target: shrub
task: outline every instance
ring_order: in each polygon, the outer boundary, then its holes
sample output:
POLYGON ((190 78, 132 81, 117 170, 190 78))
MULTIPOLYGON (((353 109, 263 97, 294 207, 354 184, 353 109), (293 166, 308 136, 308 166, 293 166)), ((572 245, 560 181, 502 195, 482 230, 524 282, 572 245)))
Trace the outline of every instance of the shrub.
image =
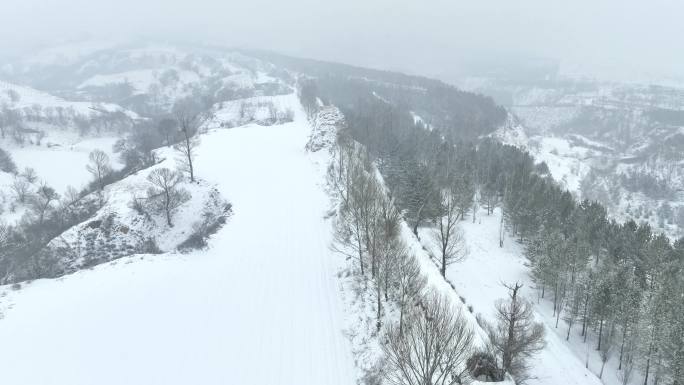
POLYGON ((232 206, 229 202, 224 205, 223 212, 218 215, 210 211, 205 211, 203 214, 202 219, 193 226, 193 233, 184 241, 178 245, 178 250, 182 252, 186 252, 197 249, 201 249, 206 247, 208 238, 219 230, 225 223, 232 210, 232 206))
POLYGON ((466 365, 472 378, 480 381, 489 382, 499 381, 503 380, 503 370, 498 367, 495 357, 491 354, 487 352, 476 352, 467 361, 466 365))

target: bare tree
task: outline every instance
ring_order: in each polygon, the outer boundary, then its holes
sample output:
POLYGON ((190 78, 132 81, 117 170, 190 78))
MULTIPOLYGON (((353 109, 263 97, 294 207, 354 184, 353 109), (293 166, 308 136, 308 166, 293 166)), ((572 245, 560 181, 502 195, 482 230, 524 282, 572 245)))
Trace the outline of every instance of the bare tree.
POLYGON ((398 236, 400 229, 400 214, 391 198, 384 195, 380 188, 378 188, 377 197, 377 217, 373 222, 373 227, 374 238, 377 238, 376 256, 373 260, 375 265, 371 267, 376 271, 373 275, 373 281, 375 289, 377 312, 377 326, 379 331, 381 326, 382 304, 383 294, 385 302, 389 302, 390 287, 396 278, 398 263, 402 255, 406 254, 406 247, 398 236))
POLYGON ((466 370, 466 361, 473 349, 473 332, 467 325, 460 312, 455 312, 453 307, 447 299, 436 294, 432 294, 425 302, 422 310, 411 313, 407 319, 402 332, 395 326, 390 326, 384 343, 382 347, 387 361, 387 371, 385 375, 389 383, 396 385, 448 385, 459 384, 463 382, 466 370))
POLYGON ((104 151, 98 149, 92 150, 89 155, 89 163, 86 167, 87 171, 92 174, 97 184, 100 191, 104 190, 105 182, 105 178, 111 173, 112 169, 110 163, 109 157, 104 151))
POLYGON ((334 237, 333 249, 345 255, 350 259, 356 259, 358 262, 361 276, 365 276, 365 251, 364 214, 362 200, 368 195, 363 193, 368 186, 365 182, 367 178, 365 177, 363 168, 353 158, 348 158, 347 161, 342 162, 342 166, 348 179, 342 184, 337 184, 342 200, 340 205, 339 216, 336 221, 334 237))
POLYGON ((174 112, 179 129, 183 139, 173 147, 180 154, 179 162, 181 169, 189 174, 191 182, 195 183, 194 165, 194 161, 196 154, 196 149, 199 144, 199 139, 196 135, 199 124, 199 114, 192 112, 190 108, 184 107, 176 107, 174 112))
POLYGON ((460 261, 466 257, 467 253, 467 249, 462 231, 458 224, 461 214, 458 203, 458 196, 452 188, 441 192, 441 212, 436 220, 436 226, 432 234, 434 239, 438 244, 440 248, 441 258, 441 275, 445 276, 447 266, 460 261))
POLYGON ((426 285, 426 278, 421 274, 420 267, 414 256, 406 252, 398 254, 396 284, 397 300, 399 307, 400 314, 399 319, 399 333, 403 332, 404 317, 410 305, 417 301, 420 297, 426 285))
POLYGON ((64 194, 63 200, 63 204, 70 205, 72 205, 76 203, 81 198, 80 194, 76 188, 70 185, 71 186, 68 186, 64 194))
POLYGON ((537 352, 543 349, 545 345, 545 332, 542 323, 535 323, 531 304, 520 296, 519 290, 524 286, 515 282, 514 286, 503 284, 510 291, 509 300, 499 300, 496 305, 496 315, 497 321, 496 325, 488 325, 487 329, 493 349, 501 357, 502 369, 514 376, 517 384, 524 383, 528 378, 528 359, 537 352))
POLYGON ((173 212, 190 198, 190 194, 179 186, 182 181, 181 174, 167 168, 160 168, 154 170, 148 175, 147 180, 152 185, 148 190, 147 198, 148 202, 156 203, 156 208, 165 214, 168 225, 171 227, 173 226, 172 217, 173 212))
POLYGON ((39 224, 43 224, 46 216, 50 210, 53 202, 59 200, 59 196, 54 189, 43 182, 37 190, 35 195, 32 200, 32 205, 35 212, 38 217, 39 224))
POLYGON ((26 200, 29 195, 30 191, 30 183, 24 178, 19 176, 15 176, 11 186, 11 188, 15 195, 18 201, 23 204, 26 200))
POLYGON ((375 278, 377 263, 377 257, 379 250, 381 228, 378 224, 378 202, 380 192, 378 184, 373 175, 369 173, 366 163, 357 159, 349 158, 346 165, 349 180, 344 188, 346 192, 340 208, 340 216, 336 224, 334 249, 350 257, 358 260, 361 274, 365 276, 366 268, 366 258, 370 259, 371 271, 371 277, 375 278))

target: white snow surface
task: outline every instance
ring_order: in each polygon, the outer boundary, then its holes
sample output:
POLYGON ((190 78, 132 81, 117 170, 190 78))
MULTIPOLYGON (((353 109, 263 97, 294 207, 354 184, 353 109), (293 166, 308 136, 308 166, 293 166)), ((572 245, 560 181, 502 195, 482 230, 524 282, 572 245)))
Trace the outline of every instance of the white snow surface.
POLYGON ((325 174, 310 158, 326 156, 323 151, 311 156, 303 150, 311 129, 293 95, 295 122, 272 126, 249 125, 228 130, 211 130, 203 136, 196 165, 197 174, 216 183, 222 194, 233 203, 234 216, 211 240, 209 250, 187 254, 141 255, 122 259, 59 279, 34 281, 18 291, 0 287, 0 308, 5 317, 0 322, 1 357, 3 382, 19 385, 64 384, 72 385, 109 384, 353 384, 355 380, 353 359, 348 341, 342 332, 344 316, 335 268, 337 256, 329 250, 330 226, 323 217, 330 202, 321 185, 325 174))
POLYGON ((0 80, 0 104, 7 104, 10 109, 15 109, 30 108, 37 105, 43 108, 56 108, 73 109, 74 112, 83 115, 92 115, 94 108, 110 112, 115 112, 120 111, 132 118, 137 118, 137 114, 126 110, 118 105, 110 103, 98 103, 69 101, 42 91, 26 86, 10 83, 0 80), (13 91, 18 95, 19 100, 13 102, 8 93, 13 91))
MULTIPOLYGON (((86 167, 89 161, 89 153, 96 149, 104 151, 109 157, 113 168, 119 169, 124 165, 120 162, 118 154, 113 153, 113 146, 118 139, 113 136, 91 137, 80 137, 71 132, 50 131, 41 146, 35 145, 26 145, 21 147, 14 144, 9 140, 0 140, 0 146, 9 151, 20 171, 27 167, 33 168, 40 180, 44 181, 59 193, 64 193, 69 185, 78 189, 82 188, 93 179, 92 175, 87 171, 86 167)), ((0 188, 9 188, 10 185, 0 182, 0 188)))
MULTIPOLYGON (((572 329, 570 342, 565 341, 567 326, 563 320, 555 328, 555 318, 551 313, 550 304, 546 299, 537 304, 537 292, 529 274, 529 268, 521 246, 516 240, 506 234, 503 248, 499 248, 499 232, 501 211, 497 208, 493 214, 488 216, 482 209, 478 213, 474 224, 470 215, 459 224, 463 229, 469 254, 464 261, 448 266, 447 277, 454 285, 457 292, 466 299, 466 305, 473 306, 474 313, 479 313, 489 322, 495 322, 495 304, 498 299, 507 298, 508 290, 501 284, 519 282, 523 284, 523 293, 534 305, 534 314, 537 321, 542 323, 546 330, 546 347, 532 359, 532 378, 527 383, 531 385, 599 385, 603 383, 597 378, 601 363, 591 340, 585 344, 581 342, 578 329, 572 329), (588 345, 590 349, 590 360, 589 369, 585 369, 585 357, 588 345)), ((421 241, 430 248, 434 254, 439 255, 429 228, 420 228, 421 241)), ((607 365, 604 379, 610 376, 608 372, 612 370, 607 365)), ((617 385, 617 381, 611 381, 606 384, 617 385)))

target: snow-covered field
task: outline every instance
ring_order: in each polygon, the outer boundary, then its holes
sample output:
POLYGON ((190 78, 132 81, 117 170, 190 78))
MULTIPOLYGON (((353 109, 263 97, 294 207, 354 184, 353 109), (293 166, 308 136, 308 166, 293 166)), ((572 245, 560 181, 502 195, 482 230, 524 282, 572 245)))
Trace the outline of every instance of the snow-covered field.
POLYGON ((80 138, 76 133, 67 132, 51 131, 43 141, 44 145, 27 145, 20 147, 8 140, 0 141, 0 146, 9 151, 19 170, 23 170, 27 167, 34 169, 39 179, 45 181, 59 193, 63 193, 69 185, 79 189, 92 180, 92 176, 86 169, 89 153, 97 148, 108 154, 113 168, 118 169, 122 167, 118 156, 113 151, 113 146, 117 139, 113 136, 80 138))
MULTIPOLYGON (((78 114, 87 115, 93 112, 94 103, 88 102, 82 102, 68 101, 61 98, 33 88, 21 85, 10 83, 0 80, 0 104, 6 104, 12 109, 16 109, 31 108, 36 105, 42 108, 59 108, 71 110, 78 114), (10 94, 14 94, 15 100, 10 94)), ((120 111, 125 113, 132 118, 136 118, 137 114, 125 110, 118 105, 110 103, 97 103, 97 108, 104 111, 113 112, 120 111)))
POLYGON ((211 240, 209 250, 182 255, 134 256, 58 279, 34 281, 17 292, 3 286, 0 304, 4 317, 0 322, 2 383, 39 385, 44 384, 354 384, 355 378, 351 350, 343 331, 344 315, 335 271, 335 255, 329 250, 330 226, 323 217, 330 202, 322 189, 323 174, 303 148, 311 129, 298 105, 295 122, 269 127, 250 125, 228 130, 214 130, 203 135, 197 165, 197 175, 217 183, 221 193, 233 203, 234 216, 211 240))

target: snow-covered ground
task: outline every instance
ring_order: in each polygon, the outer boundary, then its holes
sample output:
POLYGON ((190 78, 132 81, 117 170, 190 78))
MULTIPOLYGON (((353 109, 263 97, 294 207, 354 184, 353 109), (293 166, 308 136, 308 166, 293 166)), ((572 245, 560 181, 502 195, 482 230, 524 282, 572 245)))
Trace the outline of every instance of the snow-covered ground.
POLYGON ((581 182, 591 169, 594 155, 584 142, 591 143, 588 139, 575 135, 574 143, 564 137, 556 136, 528 135, 523 126, 509 119, 506 125, 495 132, 492 136, 507 144, 519 147, 530 152, 537 163, 546 162, 552 177, 564 188, 579 196, 581 192, 581 182))
MULTIPOLYGON (((583 344, 577 328, 572 330, 570 341, 565 341, 567 325, 561 318, 557 329, 552 312, 552 306, 548 300, 538 301, 538 294, 531 279, 521 245, 514 239, 506 235, 503 248, 499 247, 500 210, 496 209, 494 214, 488 216, 483 209, 477 213, 475 224, 470 217, 460 223, 464 233, 469 254, 464 261, 451 265, 447 271, 447 278, 455 285, 456 291, 466 299, 466 304, 473 306, 475 313, 481 313, 489 322, 494 321, 495 313, 495 304, 498 299, 507 298, 508 290, 501 284, 519 282, 524 283, 523 292, 534 305, 536 320, 544 324, 546 331, 546 348, 533 358, 531 374, 536 377, 528 381, 529 385, 579 385, 618 384, 616 365, 612 362, 607 363, 602 383, 598 378, 601 362, 594 342, 591 338, 583 344), (585 368, 587 354, 589 354, 589 369, 585 368)), ((422 242, 427 245, 438 255, 428 228, 422 228, 420 232, 422 242)))
POLYGON ((250 125, 228 130, 213 130, 203 135, 197 163, 197 175, 217 183, 220 192, 233 203, 234 216, 211 240, 209 250, 182 255, 138 256, 122 259, 59 279, 34 281, 17 292, 3 286, 0 301, 4 317, 0 322, 0 358, 3 382, 18 384, 236 384, 354 384, 355 377, 349 342, 342 333, 344 318, 335 266, 338 256, 329 251, 330 225, 323 217, 330 202, 322 189, 323 174, 303 149, 311 129, 300 106, 296 105, 296 122, 273 126, 250 125))
POLYGON ((55 131, 49 131, 41 146, 35 145, 18 146, 9 140, 0 141, 0 146, 9 151, 20 172, 27 167, 34 169, 39 179, 44 181, 61 194, 70 186, 81 189, 94 177, 85 169, 89 161, 89 153, 97 148, 108 154, 113 168, 119 169, 123 166, 120 162, 118 155, 113 152, 113 146, 118 138, 111 136, 81 138, 76 133, 55 131))
POLYGON ((18 109, 31 108, 38 105, 42 108, 51 108, 55 109, 60 108, 67 110, 73 110, 75 113, 88 116, 93 112, 93 108, 110 112, 123 112, 131 118, 137 118, 136 114, 130 111, 125 110, 121 106, 110 103, 99 103, 67 101, 61 98, 33 88, 21 85, 10 83, 0 80, 0 104, 5 104, 11 109, 18 109))

